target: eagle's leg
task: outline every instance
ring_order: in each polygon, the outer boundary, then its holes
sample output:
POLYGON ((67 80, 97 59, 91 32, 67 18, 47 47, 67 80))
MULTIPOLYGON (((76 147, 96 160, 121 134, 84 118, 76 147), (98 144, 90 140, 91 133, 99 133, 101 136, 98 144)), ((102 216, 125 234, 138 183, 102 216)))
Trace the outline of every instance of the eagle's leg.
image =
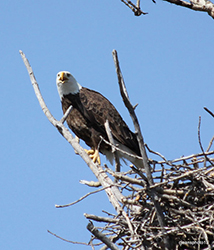
POLYGON ((100 166, 101 162, 100 157, 99 155, 99 151, 96 149, 97 150, 92 149, 88 150, 85 149, 86 152, 93 161, 95 164, 97 162, 100 166))

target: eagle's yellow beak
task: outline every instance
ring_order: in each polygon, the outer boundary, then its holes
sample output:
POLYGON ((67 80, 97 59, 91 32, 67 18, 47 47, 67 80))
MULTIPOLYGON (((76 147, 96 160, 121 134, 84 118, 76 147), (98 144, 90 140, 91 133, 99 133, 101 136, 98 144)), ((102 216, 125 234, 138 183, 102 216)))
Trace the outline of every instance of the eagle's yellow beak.
POLYGON ((68 80, 68 78, 66 77, 64 72, 61 72, 59 79, 60 80, 63 82, 66 80, 68 80))

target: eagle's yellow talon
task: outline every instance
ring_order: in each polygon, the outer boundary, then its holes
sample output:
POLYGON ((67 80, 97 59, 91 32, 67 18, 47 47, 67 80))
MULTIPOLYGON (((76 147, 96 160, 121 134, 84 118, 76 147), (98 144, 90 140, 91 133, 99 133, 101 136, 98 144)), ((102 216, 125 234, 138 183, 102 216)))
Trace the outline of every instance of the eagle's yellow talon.
POLYGON ((89 149, 91 150, 84 149, 85 151, 89 156, 94 154, 95 153, 94 149, 89 149))
POLYGON ((94 149, 86 150, 85 148, 86 153, 87 153, 94 163, 96 163, 97 162, 100 166, 101 162, 99 154, 99 151, 97 150, 92 150, 94 149))
POLYGON ((99 154, 99 151, 97 150, 96 149, 93 155, 90 155, 90 157, 95 164, 97 162, 100 166, 101 162, 99 154))

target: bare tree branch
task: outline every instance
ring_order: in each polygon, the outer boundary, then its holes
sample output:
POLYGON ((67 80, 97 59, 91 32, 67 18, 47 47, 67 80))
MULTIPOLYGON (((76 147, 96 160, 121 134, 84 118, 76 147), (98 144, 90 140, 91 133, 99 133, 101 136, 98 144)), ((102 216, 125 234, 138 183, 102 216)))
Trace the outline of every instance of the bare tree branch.
POLYGON ((121 0, 126 6, 132 10, 135 16, 140 16, 141 14, 145 15, 149 13, 143 12, 140 8, 140 0, 137 0, 137 1, 136 5, 131 2, 133 1, 125 0, 121 0))
POLYGON ((163 0, 170 3, 180 6, 188 8, 192 10, 204 12, 207 12, 213 19, 214 17, 214 4, 211 2, 207 0, 193 0, 189 2, 188 2, 181 0, 163 0))
POLYGON ((115 172, 108 168, 106 168, 107 172, 111 174, 112 176, 116 178, 127 182, 130 183, 142 186, 143 187, 147 186, 146 185, 146 183, 145 182, 141 180, 137 180, 136 178, 133 178, 126 176, 122 173, 115 172))
POLYGON ((204 107, 205 110, 213 117, 214 117, 213 111, 212 113, 208 108, 204 107))
POLYGON ((116 150, 114 146, 115 146, 114 138, 113 138, 109 124, 109 122, 110 121, 106 120, 105 124, 104 124, 107 135, 110 142, 113 146, 112 147, 112 152, 114 156, 115 162, 115 168, 116 172, 120 172, 120 163, 118 155, 116 150))
POLYGON ((212 145, 214 140, 214 136, 213 136, 210 141, 208 147, 206 151, 207 153, 209 151, 212 145))
POLYGON ((124 225, 127 225, 127 222, 125 220, 115 219, 116 218, 103 217, 90 214, 84 213, 84 216, 88 219, 89 219, 100 222, 113 223, 120 223, 124 225))
POLYGON ((47 231, 47 232, 56 237, 57 238, 58 238, 66 242, 74 244, 87 245, 89 244, 84 242, 79 242, 68 240, 59 236, 56 234, 48 230, 47 231))
POLYGON ((119 248, 109 239, 95 227, 94 226, 92 222, 89 222, 88 226, 87 224, 87 229, 97 238, 107 245, 111 250, 119 250, 119 248))
POLYGON ((156 152, 150 149, 148 145, 146 143, 145 146, 148 150, 149 152, 157 155, 162 158, 165 162, 167 162, 166 158, 158 152, 156 152))
MULTIPOLYGON (((207 12, 213 19, 214 17, 214 5, 211 1, 207 0, 190 0, 189 2, 182 0, 164 0, 164 1, 180 6, 188 8, 195 11, 207 12)), ((126 0, 121 0, 125 5, 133 11, 134 15, 139 16, 142 14, 147 14, 149 13, 142 12, 140 8, 140 2, 141 1, 137 0, 136 6, 132 1, 126 0)), ((151 0, 154 2, 155 4, 155 0, 151 0)))
POLYGON ((79 154, 89 167, 101 184, 105 190, 108 197, 113 206, 116 210, 119 214, 120 213, 122 209, 120 205, 121 199, 122 201, 123 196, 119 190, 115 185, 111 179, 107 176, 102 167, 98 165, 93 163, 93 162, 84 150, 78 143, 67 128, 59 121, 56 120, 52 115, 47 107, 41 94, 39 88, 38 84, 33 73, 33 71, 29 63, 29 62, 22 51, 20 51, 21 56, 29 74, 31 82, 40 105, 44 113, 53 126, 55 126, 64 138, 68 141, 78 154, 79 154))
MULTIPOLYGON (((112 50, 114 51, 112 52, 118 78, 118 81, 122 98, 123 98, 124 103, 128 110, 133 122, 135 129, 135 133, 136 133, 140 149, 141 154, 143 159, 143 164, 146 174, 148 181, 149 186, 150 186, 154 185, 153 178, 151 172, 151 168, 149 164, 149 160, 146 151, 143 137, 141 131, 139 123, 133 107, 129 99, 128 95, 120 68, 118 59, 117 52, 116 50, 112 50)), ((152 189, 151 192, 151 196, 157 213, 157 217, 160 225, 164 229, 165 226, 164 217, 162 210, 158 201, 158 198, 156 194, 154 189, 152 189)), ((165 240, 165 245, 166 249, 170 249, 170 245, 169 241, 166 237, 165 240)))
POLYGON ((60 122, 63 123, 65 122, 72 109, 72 106, 70 106, 66 111, 62 118, 61 118, 60 122))
POLYGON ((86 185, 90 187, 100 187, 101 185, 101 184, 98 180, 97 182, 93 181, 82 180, 78 181, 82 184, 86 185))
POLYGON ((141 132, 139 123, 133 107, 131 103, 130 102, 123 78, 122 74, 120 69, 119 62, 116 49, 115 51, 114 49, 112 53, 115 64, 118 79, 118 83, 120 88, 120 92, 123 99, 123 101, 125 105, 128 110, 133 122, 135 129, 135 133, 136 133, 142 157, 142 163, 144 168, 147 175, 148 181, 150 185, 153 185, 153 180, 151 174, 151 169, 149 165, 149 162, 147 154, 145 149, 143 137, 141 132))
POLYGON ((183 156, 179 158, 175 159, 171 161, 167 160, 166 162, 165 160, 163 161, 156 162, 159 164, 168 163, 170 164, 175 163, 180 161, 184 161, 195 157, 206 156, 214 154, 214 151, 209 151, 211 152, 203 152, 195 154, 194 154, 187 156, 183 156))
POLYGON ((202 152, 204 153, 204 150, 202 145, 200 132, 201 124, 201 116, 199 116, 198 130, 198 139, 200 147, 202 152))
POLYGON ((62 208, 66 207, 71 206, 81 201, 91 195, 99 192, 104 190, 106 188, 100 188, 100 189, 90 192, 83 196, 77 200, 71 203, 64 205, 55 205, 56 208, 62 208))
MULTIPOLYGON (((204 153, 203 144, 202 146, 201 138, 201 134, 200 136, 201 132, 200 133, 201 125, 201 116, 199 116, 198 132, 198 138, 200 147, 202 152, 204 153)), ((212 161, 210 161, 208 157, 205 155, 205 158, 209 161, 211 165, 214 165, 212 161)))

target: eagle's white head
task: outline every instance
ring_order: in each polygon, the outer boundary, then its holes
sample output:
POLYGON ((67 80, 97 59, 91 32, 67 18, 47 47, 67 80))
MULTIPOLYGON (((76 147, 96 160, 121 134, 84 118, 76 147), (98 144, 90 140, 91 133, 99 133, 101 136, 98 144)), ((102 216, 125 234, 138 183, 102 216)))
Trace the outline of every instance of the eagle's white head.
POLYGON ((76 80, 70 72, 66 71, 61 71, 57 74, 56 81, 57 87, 60 98, 61 100, 64 95, 73 94, 77 94, 80 90, 82 87, 76 80))

